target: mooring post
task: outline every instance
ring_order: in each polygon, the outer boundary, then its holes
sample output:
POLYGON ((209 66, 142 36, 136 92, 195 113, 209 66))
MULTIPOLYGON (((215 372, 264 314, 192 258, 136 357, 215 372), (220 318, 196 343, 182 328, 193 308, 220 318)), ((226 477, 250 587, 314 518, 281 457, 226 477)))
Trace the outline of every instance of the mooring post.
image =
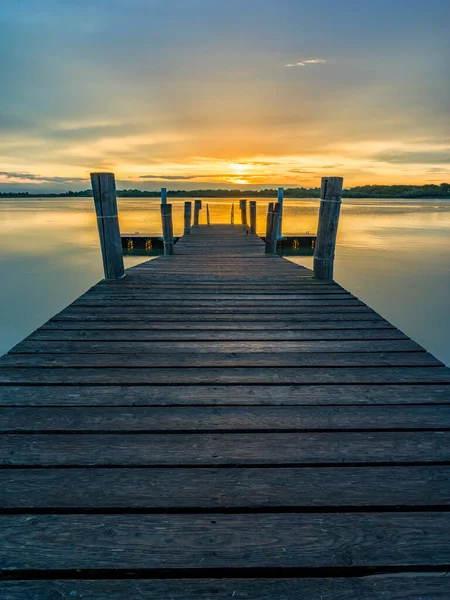
POLYGON ((208 225, 212 224, 210 222, 210 218, 209 205, 207 202, 206 207, 206 213, 207 221, 207 225, 208 225))
POLYGON ((184 235, 190 235, 191 233, 191 220, 192 208, 192 204, 189 200, 184 203, 184 235))
POLYGON ((231 224, 234 224, 234 203, 232 204, 231 213, 231 224))
POLYGON ((161 188, 161 204, 167 204, 167 189, 165 188, 161 188))
POLYGON ((250 232, 254 234, 256 234, 256 201, 251 201, 249 202, 250 222, 250 232))
POLYGON ((172 204, 161 204, 160 207, 161 207, 162 227, 163 237, 164 255, 173 255, 174 253, 173 227, 172 220, 172 204))
POLYGON ((124 278, 124 272, 123 253, 118 218, 115 178, 113 173, 90 173, 100 241, 105 279, 110 280, 124 278))
POLYGON ((202 205, 202 201, 200 200, 195 200, 194 203, 194 217, 193 226, 198 226, 199 224, 199 213, 201 209, 202 205))
POLYGON ((280 205, 276 202, 273 207, 272 220, 270 235, 269 254, 276 254, 277 252, 278 227, 279 223, 280 205))
POLYGON ((278 239, 282 239, 282 226, 283 208, 284 192, 284 188, 279 186, 278 191, 278 199, 277 201, 279 206, 278 227, 277 235, 278 239))
POLYGON ((270 243, 271 237, 271 233, 273 217, 273 211, 274 203, 272 202, 268 204, 267 218, 266 221, 266 225, 265 248, 265 254, 269 253, 270 243))
POLYGON ((241 200, 240 201, 241 217, 241 221, 242 225, 247 225, 247 200, 243 199, 241 200))
POLYGON ((324 280, 333 280, 334 258, 336 241, 340 211, 343 182, 343 178, 339 177, 323 177, 321 184, 321 198, 319 214, 318 232, 315 245, 314 260, 314 278, 324 280))

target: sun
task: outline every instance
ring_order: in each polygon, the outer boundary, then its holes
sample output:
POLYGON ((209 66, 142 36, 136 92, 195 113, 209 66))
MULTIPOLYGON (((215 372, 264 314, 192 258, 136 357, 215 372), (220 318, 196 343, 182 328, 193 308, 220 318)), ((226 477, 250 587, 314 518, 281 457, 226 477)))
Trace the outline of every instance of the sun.
POLYGON ((228 178, 226 181, 229 183, 235 184, 246 185, 250 183, 248 180, 241 178, 237 177, 239 178, 228 178))
POLYGON ((243 175, 246 173, 247 169, 247 165, 238 163, 232 163, 230 166, 231 168, 236 174, 243 175))

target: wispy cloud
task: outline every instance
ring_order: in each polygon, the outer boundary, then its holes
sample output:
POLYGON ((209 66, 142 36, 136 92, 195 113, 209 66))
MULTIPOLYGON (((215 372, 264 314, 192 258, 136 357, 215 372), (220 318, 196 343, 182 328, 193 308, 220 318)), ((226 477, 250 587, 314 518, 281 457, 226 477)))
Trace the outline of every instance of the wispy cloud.
MULTIPOLYGON (((211 173, 207 174, 183 175, 141 175, 137 178, 142 179, 162 181, 182 181, 186 180, 207 179, 227 179, 241 174, 234 173, 211 173)), ((257 179, 261 178, 261 175, 255 174, 248 174, 246 173, 241 175, 246 178, 257 179)), ((132 176, 131 179, 135 179, 132 176)))
POLYGON ((309 65, 320 64, 326 64, 327 61, 323 59, 319 59, 315 58, 313 59, 304 60, 294 63, 289 63, 284 65, 285 68, 302 67, 309 65))
POLYGON ((68 184, 69 183, 77 183, 88 180, 86 178, 76 177, 52 177, 40 176, 29 173, 13 172, 0 172, 0 176, 9 180, 13 179, 17 179, 22 181, 26 181, 47 182, 68 184))
POLYGON ((396 164, 446 164, 450 163, 450 147, 445 149, 433 150, 412 151, 394 150, 388 150, 377 154, 375 158, 379 161, 396 164))
POLYGON ((176 180, 174 181, 188 180, 195 179, 202 176, 196 176, 176 175, 143 175, 138 177, 141 179, 156 180, 176 180))

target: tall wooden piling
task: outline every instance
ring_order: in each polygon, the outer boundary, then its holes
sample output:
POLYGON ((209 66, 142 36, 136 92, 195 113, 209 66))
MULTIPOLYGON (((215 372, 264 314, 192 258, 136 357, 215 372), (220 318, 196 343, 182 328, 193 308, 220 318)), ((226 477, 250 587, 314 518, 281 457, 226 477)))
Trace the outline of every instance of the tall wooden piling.
POLYGON ((231 213, 231 224, 234 224, 235 218, 235 212, 234 203, 232 204, 231 213))
POLYGON ((164 255, 174 255, 173 223, 172 225, 172 204, 161 204, 161 208, 162 226, 163 235, 164 255))
POLYGON ((321 187, 321 198, 318 229, 314 257, 314 278, 324 280, 333 280, 333 275, 335 249, 338 226, 340 212, 343 178, 339 177, 323 177, 321 187))
POLYGON ((187 200, 184 204, 184 235, 190 235, 191 233, 191 223, 192 207, 192 203, 188 201, 187 200))
POLYGON ((256 234, 256 201, 251 201, 249 202, 250 222, 250 229, 251 233, 256 234))
POLYGON ((202 201, 200 200, 195 200, 194 203, 194 217, 193 226, 198 226, 199 224, 199 213, 202 207, 202 201))
POLYGON ((277 200, 279 207, 278 226, 277 235, 278 239, 282 239, 282 226, 283 210, 284 192, 284 188, 280 187, 278 189, 278 195, 277 200))
POLYGON ((266 222, 265 248, 265 254, 269 253, 272 225, 273 215, 273 211, 274 203, 272 202, 268 204, 268 208, 266 222))
POLYGON ((242 225, 247 225, 247 200, 243 199, 241 200, 240 200, 241 220, 242 225))
POLYGON ((116 194, 115 178, 113 173, 90 173, 93 192, 102 256, 105 279, 110 280, 119 279, 124 277, 124 271, 123 254, 119 227, 116 194))
POLYGON ((165 188, 161 188, 161 203, 163 204, 167 204, 167 189, 165 188))
POLYGON ((268 254, 276 254, 277 247, 278 231, 279 220, 280 210, 280 206, 277 202, 273 205, 273 209, 271 221, 272 221, 270 230, 269 245, 268 254))
POLYGON ((210 220, 210 216, 209 205, 207 202, 206 207, 206 211, 207 225, 209 225, 211 224, 210 220))

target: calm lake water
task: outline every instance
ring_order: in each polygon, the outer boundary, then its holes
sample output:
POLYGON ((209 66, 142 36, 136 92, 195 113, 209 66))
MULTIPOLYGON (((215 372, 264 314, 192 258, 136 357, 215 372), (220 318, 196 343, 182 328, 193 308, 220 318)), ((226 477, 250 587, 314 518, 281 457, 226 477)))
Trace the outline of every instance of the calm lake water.
MULTIPOLYGON (((450 275, 450 201, 440 200, 412 201, 360 199, 356 200, 344 199, 336 254, 334 279, 450 366, 450 275)), ((102 265, 92 199, 64 199, 0 200, 0 274, 2 285, 0 299, 0 354, 5 352, 102 278, 102 265)), ((120 223, 122 232, 142 232, 160 235, 159 199, 119 199, 120 223)), ((284 234, 291 235, 316 232, 319 199, 288 199, 284 206, 284 234)), ((211 223, 229 223, 231 204, 235 202, 236 224, 239 220, 239 201, 228 199, 209 199, 211 223)), ((181 234, 183 207, 184 200, 174 200, 174 235, 181 234)), ((264 233, 268 199, 258 200, 258 233, 264 233)), ((312 256, 291 259, 308 267, 312 267, 312 256)), ((125 257, 126 267, 147 259, 140 257, 125 257)), ((206 218, 202 210, 201 223, 206 218)))

